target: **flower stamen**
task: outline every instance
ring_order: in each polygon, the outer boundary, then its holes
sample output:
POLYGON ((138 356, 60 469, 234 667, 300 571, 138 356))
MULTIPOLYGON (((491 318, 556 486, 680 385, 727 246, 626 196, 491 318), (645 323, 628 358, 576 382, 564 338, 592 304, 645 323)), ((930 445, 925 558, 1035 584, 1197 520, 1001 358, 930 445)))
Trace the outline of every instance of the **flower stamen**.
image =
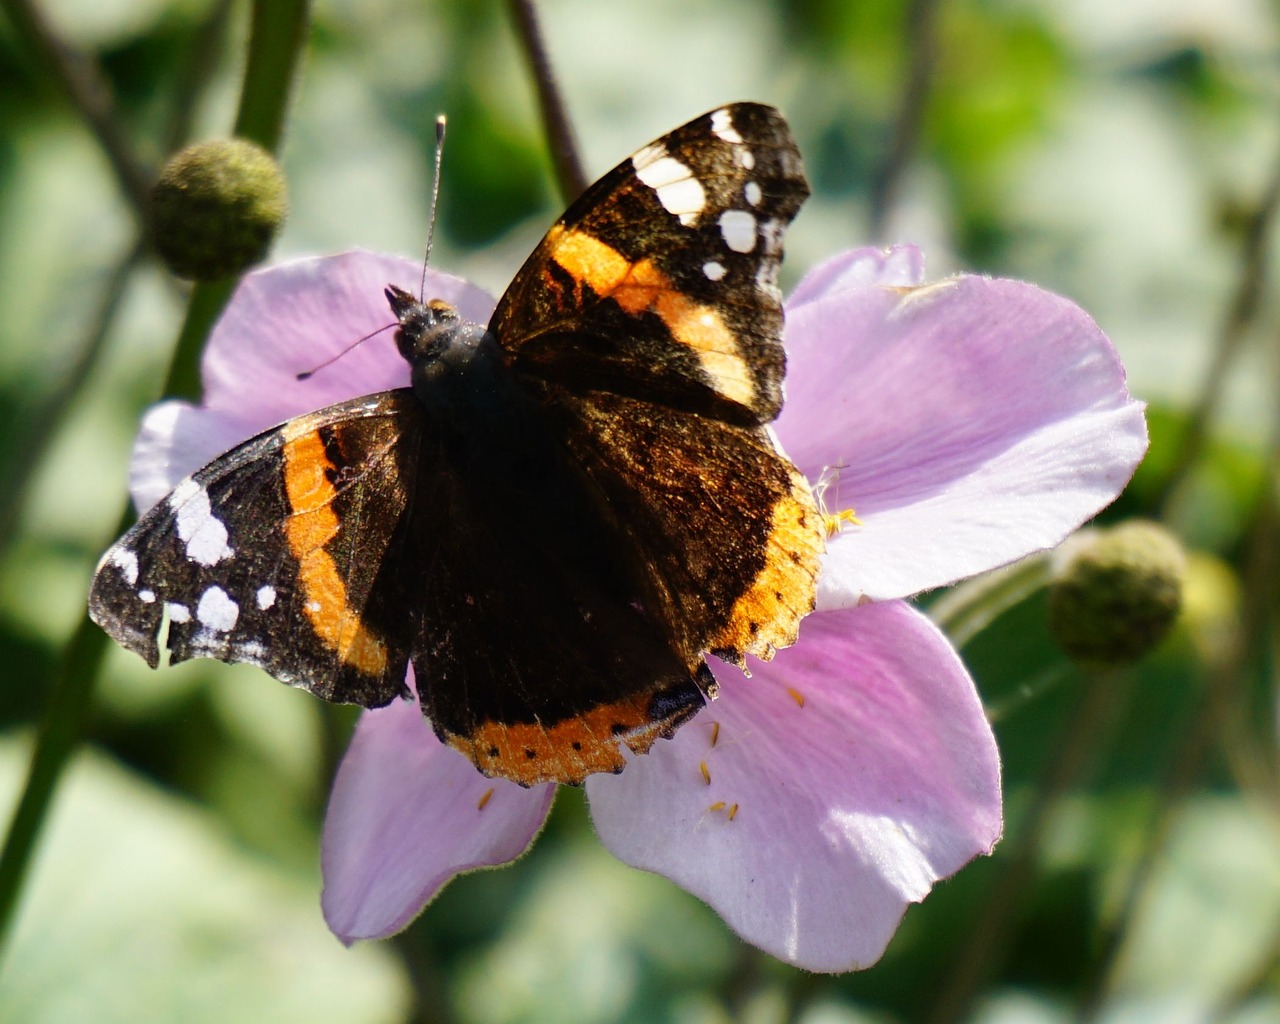
POLYGON ((493 796, 495 791, 495 787, 490 787, 481 796, 477 803, 477 810, 482 811, 490 801, 493 796))
POLYGON ((700 771, 703 779, 706 785, 711 785, 711 778, 708 766, 705 760, 700 762, 700 771))
POLYGON ((842 532, 846 526, 858 526, 863 525, 852 507, 831 512, 825 500, 827 491, 838 484, 840 471, 844 466, 825 466, 812 488, 816 505, 823 520, 826 535, 831 538, 842 532))
POLYGON ((803 708, 805 705, 805 698, 803 694, 793 687, 787 686, 786 690, 799 707, 803 708))

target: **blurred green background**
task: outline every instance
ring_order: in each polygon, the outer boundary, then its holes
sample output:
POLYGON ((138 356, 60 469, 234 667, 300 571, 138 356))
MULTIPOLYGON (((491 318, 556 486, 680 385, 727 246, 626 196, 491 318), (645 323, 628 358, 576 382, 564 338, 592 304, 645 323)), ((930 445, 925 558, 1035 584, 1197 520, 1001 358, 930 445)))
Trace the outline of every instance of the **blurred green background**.
MULTIPOLYGON (((152 675, 137 658, 112 649, 89 716, 88 741, 57 795, 0 977, 0 1020, 19 1022, 737 1021, 818 1024, 871 1021, 1280 1021, 1280 812, 1276 735, 1278 335, 1274 211, 1280 189, 1280 4, 1263 0, 653 0, 642 5, 550 0, 540 6, 547 43, 591 175, 687 118, 734 98, 774 102, 789 114, 816 191, 789 235, 786 285, 823 256, 864 243, 917 242, 934 277, 962 269, 1029 279, 1081 302, 1113 338, 1150 413, 1153 451, 1107 519, 1160 518, 1192 551, 1183 623, 1138 666, 1101 675, 1074 668, 1047 634, 1042 596, 1015 606, 963 650, 995 719, 1004 760, 1008 823, 1004 844, 911 909, 879 966, 845 977, 806 976, 741 945, 708 909, 667 882, 617 864, 593 840, 580 792, 564 791, 535 850, 512 867, 457 880, 401 939, 344 950, 319 914, 318 828, 332 771, 353 720, 250 670, 197 662, 152 675)), ((0 813, 15 801, 58 655, 82 616, 88 575, 121 515, 129 450, 140 411, 157 397, 185 304, 184 290, 135 248, 138 223, 96 135, 59 87, 51 62, 14 31, 28 0, 3 0, 0 34, 0 813)), ((281 154, 293 208, 276 257, 362 247, 416 256, 424 245, 433 119, 442 110, 451 119, 434 264, 499 291, 559 209, 528 69, 504 4, 470 0, 328 0, 315 5, 281 154)), ((106 120, 146 174, 180 141, 228 134, 242 78, 250 5, 203 0, 48 0, 34 5, 60 40, 100 73, 115 102, 106 120)))

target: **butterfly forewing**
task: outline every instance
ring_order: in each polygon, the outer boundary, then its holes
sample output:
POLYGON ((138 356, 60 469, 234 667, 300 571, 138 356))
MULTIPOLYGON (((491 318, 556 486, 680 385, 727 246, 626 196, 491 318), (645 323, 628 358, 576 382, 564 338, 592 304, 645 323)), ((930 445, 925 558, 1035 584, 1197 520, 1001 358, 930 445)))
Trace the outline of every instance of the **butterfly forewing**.
POLYGON ((554 225, 501 300, 490 324, 518 370, 580 390, 607 390, 675 408, 746 423, 769 422, 780 411, 785 363, 781 342, 782 304, 777 282, 783 233, 808 193, 799 152, 781 114, 766 106, 741 102, 710 112, 643 148, 599 180, 554 225))
POLYGON ((370 396, 300 417, 247 441, 189 477, 152 509, 103 557, 90 594, 90 614, 115 640, 157 665, 162 631, 171 662, 203 657, 259 665, 278 678, 329 699, 377 707, 404 692, 412 628, 406 581, 390 571, 399 553, 407 490, 398 468, 420 442, 423 413, 408 390, 370 396))

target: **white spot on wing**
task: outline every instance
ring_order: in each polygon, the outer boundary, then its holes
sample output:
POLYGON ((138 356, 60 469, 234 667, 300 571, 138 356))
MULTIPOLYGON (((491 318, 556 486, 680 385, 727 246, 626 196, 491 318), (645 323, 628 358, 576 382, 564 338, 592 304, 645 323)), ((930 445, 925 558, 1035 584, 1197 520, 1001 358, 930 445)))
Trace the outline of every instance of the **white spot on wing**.
POLYGON ((215 632, 230 632, 235 626, 238 619, 239 607, 222 588, 215 585, 208 588, 201 596, 196 609, 196 616, 201 625, 215 632))
POLYGON ((261 610, 265 610, 270 608, 274 605, 277 595, 275 588, 270 585, 265 585, 260 587, 256 594, 256 599, 257 607, 261 610))
POLYGON ((126 547, 115 547, 110 552, 108 556, 109 563, 118 568, 129 586, 135 585, 138 579, 139 571, 139 563, 136 553, 126 547))
POLYGON ((762 191, 760 185, 754 181, 748 181, 744 188, 745 197, 751 206, 757 206, 761 202, 762 196, 762 191))
POLYGON ((754 169, 756 162, 753 152, 749 149, 745 148, 739 151, 738 157, 739 162, 744 169, 750 171, 754 169))
POLYGON ((147 604, 154 603, 156 596, 155 592, 149 589, 144 589, 139 591, 137 596, 142 602, 147 604))
POLYGON ((634 169, 638 175, 646 168, 667 156, 667 151, 661 143, 655 142, 639 150, 632 156, 631 161, 634 169))
POLYGON ((711 124, 712 132, 724 141, 733 144, 741 144, 745 141, 733 124, 731 115, 728 109, 723 108, 713 112, 711 124))
POLYGON ((722 264, 717 261, 709 261, 703 264, 702 269, 703 273, 708 279, 714 282, 721 280, 727 272, 727 268, 722 264))
POLYGON ((687 166, 672 157, 664 155, 641 164, 632 159, 637 175, 643 183, 654 189, 662 206, 687 226, 694 223, 706 204, 706 195, 702 185, 687 166))
POLYGON ((741 253, 750 253, 756 246, 757 220, 750 212, 741 210, 727 210, 720 215, 719 224, 725 244, 733 251, 741 253))
POLYGON ((190 609, 184 604, 170 602, 166 604, 165 609, 171 622, 176 623, 188 623, 191 619, 190 609))
POLYGON ((169 498, 170 506, 176 516, 178 536, 185 543, 187 556, 203 566, 211 566, 234 554, 227 545, 228 533, 223 523, 214 516, 207 491, 192 478, 187 478, 178 485, 169 498))

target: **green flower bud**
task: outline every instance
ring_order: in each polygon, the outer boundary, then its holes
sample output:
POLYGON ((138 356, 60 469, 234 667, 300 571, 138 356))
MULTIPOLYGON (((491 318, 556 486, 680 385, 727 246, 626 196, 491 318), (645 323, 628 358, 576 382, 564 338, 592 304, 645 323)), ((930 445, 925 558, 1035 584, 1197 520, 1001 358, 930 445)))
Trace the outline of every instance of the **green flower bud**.
POLYGON ((1097 665, 1114 665, 1136 660, 1152 650, 1165 636, 1181 611, 1186 557, 1178 541, 1165 529, 1154 522, 1134 520, 1109 529, 1083 529, 1069 539, 1054 553, 1051 583, 1048 590, 1048 626, 1058 642, 1074 660, 1097 665))
POLYGON ((236 274, 264 258, 287 213, 285 180, 273 156, 254 143, 239 139, 200 142, 177 153, 166 165, 152 191, 150 215, 153 244, 173 273, 181 278, 210 281, 236 274))

